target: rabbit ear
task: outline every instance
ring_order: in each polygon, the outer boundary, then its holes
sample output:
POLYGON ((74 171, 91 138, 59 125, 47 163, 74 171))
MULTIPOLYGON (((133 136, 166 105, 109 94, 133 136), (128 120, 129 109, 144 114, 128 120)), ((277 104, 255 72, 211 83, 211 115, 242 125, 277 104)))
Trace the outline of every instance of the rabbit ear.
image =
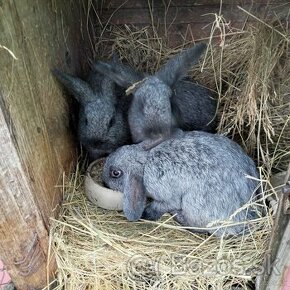
POLYGON ((53 69, 52 72, 59 82, 61 82, 66 89, 81 103, 85 103, 88 102, 93 101, 96 97, 93 91, 89 85, 84 81, 78 78, 74 77, 71 76, 62 72, 57 69, 53 69))
POLYGON ((116 101, 115 89, 115 85, 114 81, 110 78, 106 76, 105 76, 102 81, 101 84, 101 92, 103 97, 113 101, 116 101))
POLYGON ((198 43, 192 47, 180 53, 168 61, 156 74, 156 76, 167 84, 167 85, 172 86, 179 80, 183 77, 192 66, 197 63, 199 58, 204 51, 207 46, 205 43, 198 43))
POLYGON ((145 208, 146 204, 146 196, 144 190, 143 182, 143 178, 137 175, 131 174, 131 173, 126 176, 125 182, 124 193, 124 198, 123 203, 124 213, 126 217, 129 221, 136 221, 140 219, 145 208))
POLYGON ((118 61, 119 62, 114 61, 110 63, 108 62, 99 61, 94 64, 94 69, 110 78, 120 86, 126 88, 143 79, 143 74, 138 72, 131 67, 129 66, 124 65, 118 61))

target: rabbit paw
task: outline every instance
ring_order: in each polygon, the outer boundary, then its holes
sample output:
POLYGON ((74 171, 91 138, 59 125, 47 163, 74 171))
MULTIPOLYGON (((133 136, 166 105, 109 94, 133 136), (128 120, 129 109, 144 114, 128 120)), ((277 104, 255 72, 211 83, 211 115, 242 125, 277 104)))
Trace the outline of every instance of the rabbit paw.
POLYGON ((178 222, 179 224, 183 226, 187 226, 187 222, 184 216, 180 210, 171 212, 170 213, 173 217, 174 215, 174 220, 178 222))
POLYGON ((143 213, 141 218, 143 219, 155 221, 159 219, 166 211, 161 209, 162 208, 162 204, 160 202, 152 201, 145 209, 143 213))

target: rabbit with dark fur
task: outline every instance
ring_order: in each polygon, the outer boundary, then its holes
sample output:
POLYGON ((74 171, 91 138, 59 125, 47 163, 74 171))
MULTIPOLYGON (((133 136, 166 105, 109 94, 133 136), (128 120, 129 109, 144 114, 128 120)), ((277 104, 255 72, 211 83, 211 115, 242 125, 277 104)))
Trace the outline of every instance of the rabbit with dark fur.
POLYGON ((171 133, 173 128, 178 127, 184 130, 193 130, 214 131, 216 124, 215 116, 216 110, 216 100, 213 98, 210 90, 196 83, 184 78, 188 70, 196 63, 206 47, 205 43, 200 43, 180 53, 171 59, 153 76, 148 76, 120 63, 104 62, 99 61, 95 63, 94 68, 112 79, 119 85, 127 88, 133 85, 131 91, 134 96, 129 112, 129 123, 132 136, 134 143, 138 143, 147 139, 164 141, 171 133))
POLYGON ((131 143, 130 132, 127 117, 128 110, 130 102, 130 97, 123 96, 118 98, 115 88, 115 83, 109 78, 101 74, 94 70, 91 71, 87 82, 54 69, 53 72, 56 77, 63 85, 76 99, 80 103, 78 130, 78 135, 80 143, 85 147, 89 154, 89 158, 93 160, 107 155, 122 145, 131 143))
POLYGON ((257 213, 253 207, 238 210, 255 197, 259 186, 257 169, 251 158, 246 155, 239 145, 224 136, 199 131, 185 132, 180 131, 175 135, 149 150, 143 150, 142 143, 123 146, 108 156, 103 169, 103 181, 110 188, 124 193, 123 209, 125 215, 129 221, 136 221, 142 218, 152 220, 156 220, 166 213, 173 215, 175 220, 185 227, 191 227, 192 231, 213 233, 218 236, 223 234, 230 235, 241 234, 247 227, 243 223, 250 219, 257 218, 257 213), (223 221, 236 222, 241 224, 231 225, 218 229, 209 227, 223 221))

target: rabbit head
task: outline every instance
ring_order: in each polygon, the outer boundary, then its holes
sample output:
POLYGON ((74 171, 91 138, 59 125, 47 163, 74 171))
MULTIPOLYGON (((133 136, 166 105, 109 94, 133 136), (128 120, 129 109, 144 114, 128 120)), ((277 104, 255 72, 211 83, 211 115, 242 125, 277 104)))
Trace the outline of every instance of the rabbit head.
POLYGON ((206 46, 204 43, 200 43, 184 51, 168 61, 155 75, 144 77, 144 74, 138 73, 134 70, 123 65, 103 62, 97 62, 94 67, 98 71, 113 79, 119 85, 127 88, 130 86, 129 90, 134 96, 129 112, 129 123, 133 141, 136 143, 149 139, 158 139, 162 140, 162 136, 167 137, 171 134, 171 130, 175 125, 175 121, 173 117, 170 100, 172 95, 172 89, 177 82, 184 77, 187 72, 197 61, 199 57, 203 52, 206 46))
POLYGON ((154 140, 158 139, 161 141, 163 137, 169 137, 171 133, 171 128, 174 122, 172 118, 171 111, 170 97, 172 93, 171 89, 156 77, 154 76, 145 79, 140 86, 134 93, 134 99, 129 110, 128 119, 132 136, 134 143, 138 143, 147 139, 154 140))
POLYGON ((121 147, 107 157, 103 170, 103 181, 109 188, 120 191, 124 193, 123 205, 124 213, 129 221, 137 221, 141 217, 146 205, 146 197, 143 184, 143 175, 144 165, 147 159, 147 151, 144 151, 139 144, 134 144, 121 147))
POLYGON ((88 152, 91 159, 95 159, 107 155, 121 145, 128 143, 129 131, 123 113, 118 111, 115 106, 117 102, 114 90, 114 84, 112 80, 94 71, 90 75, 88 83, 80 79, 61 72, 57 70, 53 70, 54 74, 57 78, 64 86, 76 99, 80 103, 78 130, 78 135, 80 143, 85 147, 88 152))

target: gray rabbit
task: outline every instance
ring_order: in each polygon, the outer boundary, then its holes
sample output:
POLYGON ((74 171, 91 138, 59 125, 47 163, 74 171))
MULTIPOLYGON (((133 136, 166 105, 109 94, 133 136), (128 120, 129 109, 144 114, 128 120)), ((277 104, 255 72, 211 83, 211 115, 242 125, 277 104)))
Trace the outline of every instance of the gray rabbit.
POLYGON ((80 143, 85 147, 89 154, 89 158, 93 160, 107 155, 122 145, 131 143, 130 132, 127 117, 128 110, 130 102, 130 97, 126 97, 121 91, 115 91, 115 83, 109 78, 101 74, 94 70, 91 71, 87 82, 54 69, 53 72, 56 77, 64 86, 76 99, 80 103, 78 130, 78 135, 80 143), (122 97, 119 96, 121 93, 122 97))
POLYGON ((183 79, 188 70, 196 63, 206 47, 205 43, 200 43, 182 52, 171 59, 153 76, 148 76, 120 63, 96 62, 94 68, 111 78, 119 85, 127 88, 131 86, 130 91, 134 96, 129 112, 129 124, 134 144, 149 139, 158 141, 152 142, 153 146, 157 144, 168 137, 172 132, 172 128, 178 127, 184 130, 193 130, 214 131, 216 124, 215 116, 216 110, 216 100, 213 98, 210 90, 197 84, 187 79, 183 79))
POLYGON ((173 136, 150 150, 144 150, 141 143, 121 147, 107 157, 103 170, 103 181, 110 188, 124 193, 123 209, 125 215, 129 221, 136 221, 142 218, 150 220, 156 220, 166 213, 175 215, 174 219, 185 227, 193 227, 192 231, 214 233, 217 237, 223 234, 230 235, 241 234, 248 227, 243 224, 235 225, 217 229, 207 227, 218 221, 230 220, 234 222, 243 222, 257 217, 256 209, 252 207, 238 211, 243 206, 252 199, 255 199, 259 186, 257 169, 253 161, 243 151, 239 145, 224 136, 200 131, 184 132, 180 130, 173 136))

